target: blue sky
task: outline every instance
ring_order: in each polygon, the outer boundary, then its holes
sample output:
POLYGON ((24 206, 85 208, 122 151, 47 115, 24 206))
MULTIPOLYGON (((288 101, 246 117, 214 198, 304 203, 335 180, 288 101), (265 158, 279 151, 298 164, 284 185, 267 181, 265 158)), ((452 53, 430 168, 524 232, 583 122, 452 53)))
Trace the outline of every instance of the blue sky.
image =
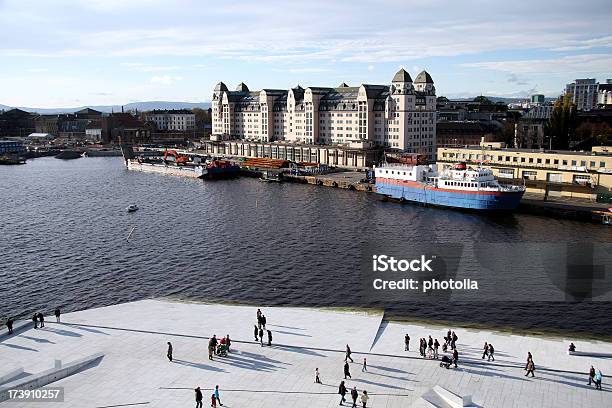
POLYGON ((209 101, 215 83, 222 79, 231 89, 242 80, 253 90, 263 88, 287 88, 291 86, 335 86, 342 82, 352 85, 363 83, 388 83, 399 67, 404 67, 414 76, 424 68, 432 75, 439 95, 458 97, 480 95, 525 96, 535 92, 555 96, 574 78, 594 77, 601 81, 612 77, 612 2, 599 0, 565 1, 475 1, 405 0, 357 1, 295 1, 237 0, 233 1, 159 0, 56 0, 52 1, 0 0, 0 104, 15 106, 54 107, 125 103, 144 100, 209 101))

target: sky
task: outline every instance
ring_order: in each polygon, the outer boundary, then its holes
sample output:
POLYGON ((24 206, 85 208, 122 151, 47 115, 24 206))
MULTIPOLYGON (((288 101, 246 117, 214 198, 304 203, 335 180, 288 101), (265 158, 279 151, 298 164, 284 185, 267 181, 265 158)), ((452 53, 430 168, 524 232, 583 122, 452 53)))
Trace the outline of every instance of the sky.
POLYGON ((343 81, 352 86, 363 83, 389 84, 395 72, 402 66, 414 77, 423 69, 433 76, 438 96, 461 97, 483 95, 524 97, 537 92, 554 98, 562 92, 566 84, 577 78, 612 78, 612 3, 608 0, 466 1, 417 0, 342 1, 194 0, 0 0, 0 104, 46 108, 115 104, 155 100, 198 102, 210 101, 215 83, 222 81, 232 90, 242 80, 253 90, 264 88, 285 89, 295 86, 336 86, 343 81))

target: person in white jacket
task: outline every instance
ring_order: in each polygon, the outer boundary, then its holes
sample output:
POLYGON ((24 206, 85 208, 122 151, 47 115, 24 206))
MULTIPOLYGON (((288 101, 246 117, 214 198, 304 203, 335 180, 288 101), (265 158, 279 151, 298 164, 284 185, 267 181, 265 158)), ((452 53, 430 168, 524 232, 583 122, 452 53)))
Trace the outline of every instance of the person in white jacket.
POLYGON ((367 403, 369 399, 369 397, 367 393, 368 392, 364 390, 361 396, 361 400, 363 408, 365 408, 367 407, 367 403))

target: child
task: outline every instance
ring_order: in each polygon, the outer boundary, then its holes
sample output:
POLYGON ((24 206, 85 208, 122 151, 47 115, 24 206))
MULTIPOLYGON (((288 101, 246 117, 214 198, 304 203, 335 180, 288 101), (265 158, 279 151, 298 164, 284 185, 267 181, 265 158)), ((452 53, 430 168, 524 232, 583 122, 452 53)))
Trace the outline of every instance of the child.
POLYGON ((217 407, 216 403, 216 399, 214 393, 211 396, 211 407, 217 408, 215 407, 217 407))

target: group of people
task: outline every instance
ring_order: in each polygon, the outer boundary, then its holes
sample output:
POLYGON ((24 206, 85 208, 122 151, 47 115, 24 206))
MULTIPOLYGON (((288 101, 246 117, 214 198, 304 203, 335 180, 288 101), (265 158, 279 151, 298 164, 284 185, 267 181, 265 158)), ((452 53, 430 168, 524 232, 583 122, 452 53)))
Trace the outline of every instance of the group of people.
MULTIPOLYGON (((34 324, 34 329, 36 329, 44 327, 45 319, 43 313, 37 312, 32 315, 31 319, 34 324)), ((12 317, 8 317, 5 323, 8 330, 8 335, 13 334, 14 321, 12 317)), ((56 318, 57 323, 60 323, 60 318, 61 312, 59 307, 54 310, 54 314, 56 318)))
POLYGON ((484 343, 482 359, 485 359, 485 357, 488 357, 488 361, 495 361, 494 354, 495 350, 493 345, 490 343, 486 342, 484 343))
POLYGON ((266 329, 266 325, 267 319, 263 314, 260 309, 257 309, 257 325, 254 325, 254 333, 253 331, 255 342, 259 341, 263 348, 264 342, 264 334, 267 334, 267 345, 270 346, 272 345, 272 332, 266 329))
POLYGON ((594 367, 592 366, 591 365, 589 372, 589 378, 588 383, 589 387, 593 382, 595 384, 596 388, 596 389, 601 390, 602 388, 602 381, 603 375, 600 369, 596 371, 594 367))
MULTIPOLYGON (((217 401, 220 407, 224 405, 220 402, 220 398, 219 385, 216 385, 214 390, 212 394, 211 395, 211 407, 217 407, 217 401)), ((196 408, 202 408, 203 406, 203 396, 202 391, 200 387, 198 387, 194 389, 195 392, 196 408)))
MULTIPOLYGON (((448 348, 453 349, 452 356, 453 357, 443 356, 441 366, 449 368, 452 363, 456 368, 459 356, 456 344, 458 337, 454 331, 448 330, 447 334, 444 338, 444 343, 441 345, 438 339, 433 339, 431 335, 426 338, 419 338, 419 353, 424 358, 439 359, 439 349, 442 345, 442 351, 447 352, 448 348)), ((410 351, 410 338, 409 334, 405 334, 404 341, 405 347, 405 351, 410 351)), ((491 345, 490 359, 494 360, 493 355, 493 350, 491 345)))
MULTIPOLYGON (((349 360, 353 363, 352 352, 349 345, 347 343, 346 348, 343 371, 345 380, 351 378, 349 360)), ((342 380, 339 386, 338 392, 341 396, 340 405, 343 405, 346 400, 346 394, 349 392, 344 380, 342 380)), ((356 408, 359 394, 355 385, 350 391, 352 402, 352 408, 356 408)), ((360 400, 362 407, 366 408, 369 397, 367 391, 363 390, 360 400)), ((322 383, 318 366, 315 370, 315 383, 322 384, 322 383)), ((367 372, 367 359, 363 357, 362 372, 367 372)))
MULTIPOLYGON (((344 402, 346 402, 346 395, 348 392, 348 390, 343 379, 339 386, 338 392, 341 396, 339 405, 344 405, 344 402)), ((352 408, 357 408, 357 402, 359 394, 355 385, 350 391, 352 402, 352 408)), ((366 408, 369 397, 367 391, 363 390, 360 400, 363 408, 366 408)))
POLYGON ((230 352, 231 340, 229 334, 219 340, 214 333, 213 336, 209 339, 208 346, 208 352, 209 360, 213 360, 213 355, 220 355, 224 356, 225 354, 230 352))
POLYGON ((420 355, 425 358, 429 358, 438 359, 439 355, 439 350, 440 344, 437 339, 434 340, 430 334, 429 339, 420 338, 420 345, 419 347, 420 355))

